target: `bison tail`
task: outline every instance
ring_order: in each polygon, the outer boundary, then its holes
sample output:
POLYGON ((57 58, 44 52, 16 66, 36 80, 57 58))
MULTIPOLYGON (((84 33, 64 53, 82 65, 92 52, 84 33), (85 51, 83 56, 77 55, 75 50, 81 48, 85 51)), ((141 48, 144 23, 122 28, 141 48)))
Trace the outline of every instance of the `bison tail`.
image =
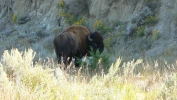
POLYGON ((54 45, 56 56, 57 54, 58 64, 60 62, 62 54, 62 50, 61 50, 57 40, 55 37, 54 41, 54 45))

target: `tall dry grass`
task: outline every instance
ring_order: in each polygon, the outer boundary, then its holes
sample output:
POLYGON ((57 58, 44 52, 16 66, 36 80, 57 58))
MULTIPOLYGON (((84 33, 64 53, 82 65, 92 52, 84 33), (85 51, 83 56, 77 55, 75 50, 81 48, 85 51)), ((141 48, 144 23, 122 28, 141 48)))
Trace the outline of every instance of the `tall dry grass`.
POLYGON ((162 64, 157 61, 147 62, 142 59, 134 60, 126 62, 122 62, 122 58, 118 58, 116 62, 112 64, 107 74, 102 71, 95 73, 89 72, 89 68, 84 68, 80 67, 79 69, 73 68, 62 70, 50 59, 42 63, 40 62, 33 62, 33 60, 35 53, 31 48, 23 52, 19 52, 17 49, 13 49, 10 51, 4 51, 1 59, 0 66, 0 99, 3 100, 173 100, 177 99, 177 83, 176 64, 172 64, 170 65, 165 62, 162 64))

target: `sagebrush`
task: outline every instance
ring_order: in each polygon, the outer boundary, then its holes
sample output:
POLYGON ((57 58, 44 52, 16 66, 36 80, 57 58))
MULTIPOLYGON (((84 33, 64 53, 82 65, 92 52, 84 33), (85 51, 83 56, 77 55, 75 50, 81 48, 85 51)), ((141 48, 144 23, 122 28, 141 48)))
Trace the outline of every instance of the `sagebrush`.
MULTIPOLYGON (((160 66, 156 60, 155 64, 144 62, 143 59, 138 59, 126 62, 122 62, 122 58, 118 58, 114 64, 112 64, 108 70, 108 73, 102 73, 101 75, 95 74, 93 76, 89 75, 85 76, 85 73, 89 73, 89 71, 83 73, 76 69, 68 71, 70 69, 63 70, 59 69, 57 64, 49 60, 43 63, 39 61, 33 63, 33 59, 36 53, 31 49, 25 50, 24 52, 20 52, 16 49, 12 49, 11 51, 4 51, 0 63, 0 100, 32 100, 36 99, 68 100, 78 100, 82 99, 91 100, 99 99, 106 100, 113 100, 117 99, 122 100, 164 100, 168 99, 173 100, 177 99, 176 95, 177 91, 176 82, 177 84, 176 64, 170 65, 160 64, 164 65, 169 67, 160 66), (76 73, 69 74, 68 72, 72 72, 76 70, 76 73), (161 68, 165 68, 162 71, 161 68)), ((81 70, 85 69, 80 69, 81 70)))

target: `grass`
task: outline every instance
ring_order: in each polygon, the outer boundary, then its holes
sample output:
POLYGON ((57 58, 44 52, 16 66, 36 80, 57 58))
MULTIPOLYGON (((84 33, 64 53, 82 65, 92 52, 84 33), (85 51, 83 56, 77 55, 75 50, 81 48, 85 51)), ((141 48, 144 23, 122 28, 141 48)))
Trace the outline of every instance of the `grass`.
POLYGON ((176 64, 169 65, 168 63, 162 64, 157 61, 147 62, 149 61, 143 61, 143 59, 139 59, 125 62, 122 62, 122 58, 118 58, 115 63, 113 63, 107 73, 95 73, 91 75, 87 68, 73 68, 62 70, 51 60, 45 61, 44 63, 40 62, 32 62, 35 56, 35 52, 31 49, 25 50, 24 52, 20 52, 16 49, 12 49, 11 51, 4 51, 0 64, 0 99, 3 100, 34 100, 38 99, 54 100, 97 100, 95 99, 104 100, 117 100, 115 99, 122 100, 164 100, 168 99, 173 100, 177 99, 176 95, 177 93, 177 84, 176 64))

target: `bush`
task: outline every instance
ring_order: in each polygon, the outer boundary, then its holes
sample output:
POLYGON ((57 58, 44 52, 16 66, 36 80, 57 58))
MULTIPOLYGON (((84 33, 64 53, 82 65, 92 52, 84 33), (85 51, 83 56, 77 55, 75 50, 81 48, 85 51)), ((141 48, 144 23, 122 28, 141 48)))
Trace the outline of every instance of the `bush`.
POLYGON ((64 1, 63 0, 59 0, 58 4, 61 9, 64 9, 65 5, 64 1))
POLYGON ((83 18, 74 22, 74 25, 85 25, 85 17, 81 17, 83 18))
POLYGON ((85 17, 82 17, 80 20, 80 17, 75 16, 70 13, 68 13, 64 11, 60 13, 60 16, 64 17, 66 20, 66 22, 70 25, 74 25, 72 24, 77 25, 85 25, 85 17))
POLYGON ((67 23, 70 25, 72 25, 76 20, 77 22, 77 18, 73 15, 64 11, 63 10, 60 14, 60 16, 65 18, 67 23))
POLYGON ((160 34, 159 30, 154 30, 152 33, 154 41, 155 40, 156 40, 160 38, 160 34))
POLYGON ((104 39, 104 43, 106 48, 111 48, 113 46, 111 45, 114 38, 113 35, 110 35, 108 36, 104 39))
POLYGON ((104 22, 103 24, 101 20, 96 20, 93 26, 94 30, 100 31, 100 33, 104 35, 105 34, 111 31, 111 28, 104 24, 104 22))
POLYGON ((60 0, 58 3, 59 7, 63 10, 60 12, 60 16, 65 18, 67 23, 70 25, 74 25, 72 24, 77 25, 85 25, 85 17, 82 17, 81 19, 79 18, 81 17, 75 16, 71 13, 67 12, 65 8, 65 4, 63 0, 60 0))
POLYGON ((12 22, 15 23, 17 20, 17 14, 14 14, 12 18, 12 22))
POLYGON ((154 25, 158 23, 159 20, 160 19, 155 16, 150 16, 145 19, 145 20, 148 25, 154 25))
MULTIPOLYGON (((0 99, 3 100, 56 100, 93 100, 97 99, 106 100, 129 100, 130 98, 134 100, 163 100, 161 99, 167 100, 169 99, 176 100, 177 98, 176 96, 177 92, 176 84, 177 82, 176 63, 171 65, 167 64, 167 62, 163 63, 161 62, 155 61, 145 63, 142 59, 132 60, 133 61, 122 62, 122 58, 118 58, 114 64, 112 64, 108 70, 108 73, 102 73, 101 75, 95 74, 91 76, 85 76, 84 77, 85 73, 79 73, 73 74, 67 73, 67 68, 64 72, 58 68, 57 64, 50 62, 50 57, 46 63, 38 62, 34 63, 33 60, 35 53, 32 49, 25 50, 24 52, 20 52, 16 49, 12 49, 11 51, 4 51, 0 63, 0 99), (51 69, 50 67, 54 68, 56 69, 51 69)), ((103 61, 104 56, 101 60, 103 61)), ((76 70, 70 70, 75 71, 76 70)))
POLYGON ((136 31, 137 38, 138 37, 143 37, 144 35, 145 27, 141 26, 139 26, 136 31))
POLYGON ((99 50, 96 50, 95 54, 93 51, 93 49, 91 49, 90 53, 89 51, 90 57, 87 56, 83 59, 85 60, 79 59, 78 58, 78 62, 81 66, 86 67, 87 67, 92 71, 97 71, 102 69, 107 70, 108 69, 110 65, 109 56, 107 54, 103 53, 100 54, 99 50))

